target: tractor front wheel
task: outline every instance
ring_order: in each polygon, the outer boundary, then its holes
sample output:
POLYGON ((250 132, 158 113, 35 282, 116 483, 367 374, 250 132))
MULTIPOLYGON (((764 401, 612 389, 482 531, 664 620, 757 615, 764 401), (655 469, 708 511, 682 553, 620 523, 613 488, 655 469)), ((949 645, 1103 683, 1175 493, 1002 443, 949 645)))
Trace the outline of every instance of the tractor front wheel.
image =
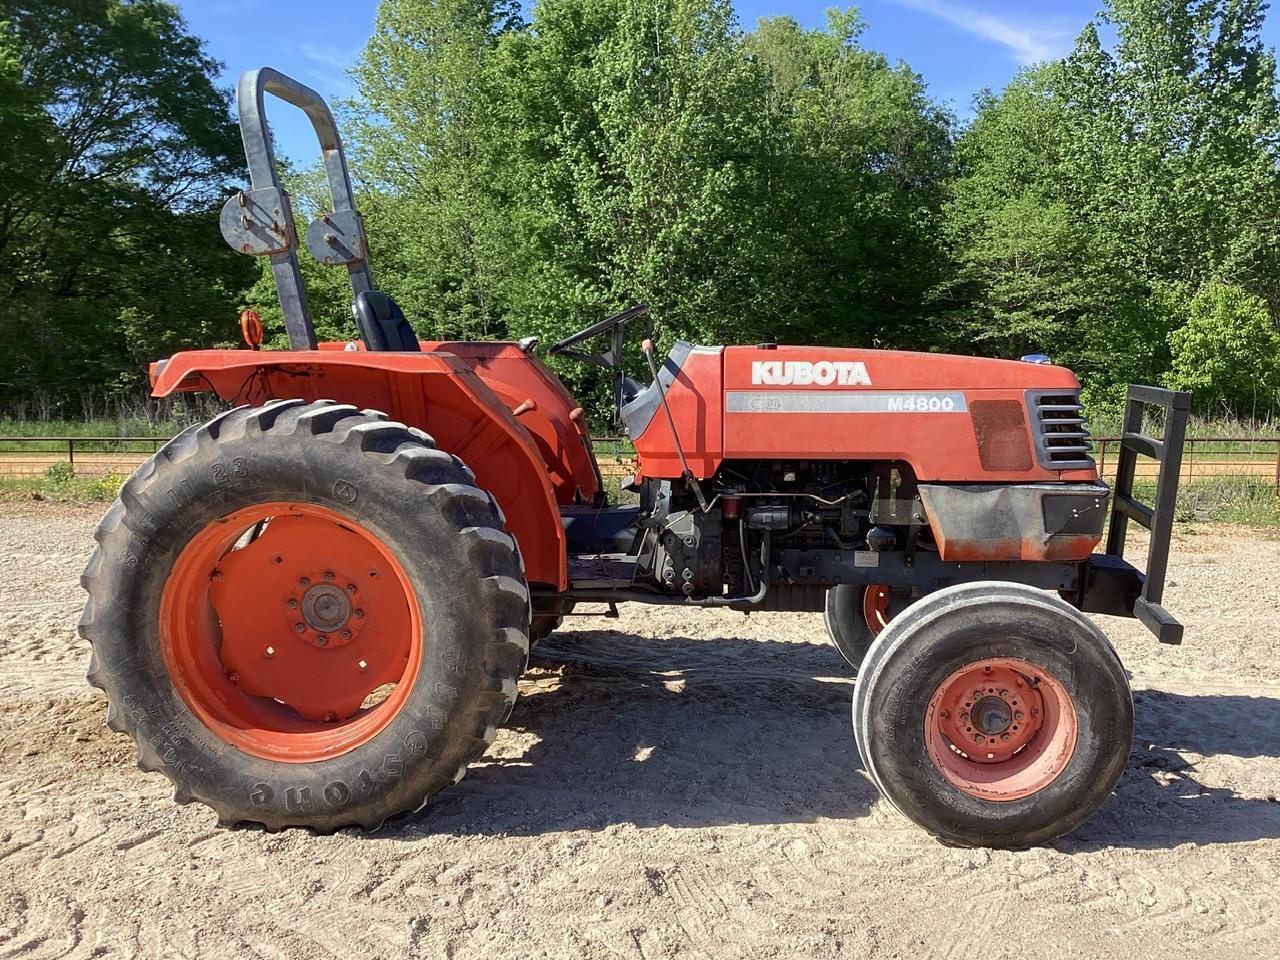
POLYGON ((328 831, 351 825, 374 830, 389 817, 420 808, 430 795, 461 778, 468 764, 484 751, 511 709, 528 650, 529 599, 517 550, 495 503, 458 459, 436 448, 428 435, 355 407, 297 400, 237 409, 179 435, 130 478, 96 532, 98 547, 82 579, 90 596, 79 629, 93 646, 89 680, 109 695, 108 726, 134 737, 141 769, 163 772, 175 785, 176 800, 204 802, 226 823, 256 821, 271 829, 302 825, 328 831))
POLYGON ((824 609, 824 621, 830 642, 857 674, 873 640, 887 625, 889 620, 901 613, 909 604, 909 597, 903 594, 894 594, 886 584, 874 584, 866 586, 836 585, 827 590, 824 609))
POLYGON ((1082 824, 1106 801, 1126 766, 1133 730, 1132 701, 1126 675, 1112 646, 1089 619, 1056 595, 1013 583, 972 583, 946 588, 923 598, 892 622, 873 642, 854 692, 853 716, 855 736, 868 776, 899 811, 944 841, 965 845, 1019 848, 1046 842, 1082 824))

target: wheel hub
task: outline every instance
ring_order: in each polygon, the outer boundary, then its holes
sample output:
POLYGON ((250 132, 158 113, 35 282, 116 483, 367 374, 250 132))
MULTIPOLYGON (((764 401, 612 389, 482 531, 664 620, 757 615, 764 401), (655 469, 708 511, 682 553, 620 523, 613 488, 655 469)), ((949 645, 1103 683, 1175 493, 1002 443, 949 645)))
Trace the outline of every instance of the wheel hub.
POLYGON ((358 587, 354 581, 329 569, 316 576, 304 576, 298 580, 297 590, 291 590, 285 599, 286 617, 295 621, 294 630, 305 641, 317 647, 332 648, 344 646, 355 639, 363 622, 364 609, 356 606, 358 587))
POLYGON ((954 671, 939 684, 929 702, 924 729, 927 750, 935 766, 950 783, 966 794, 988 800, 1007 801, 1030 795, 1046 786, 1062 771, 1074 750, 1077 726, 1074 704, 1066 688, 1046 671, 1026 661, 1007 658, 990 658, 972 662, 954 671))
POLYGON ((1001 735, 1010 727, 1013 717, 1011 704, 998 695, 986 695, 976 702, 971 709, 970 718, 973 725, 976 729, 989 737, 1001 735))

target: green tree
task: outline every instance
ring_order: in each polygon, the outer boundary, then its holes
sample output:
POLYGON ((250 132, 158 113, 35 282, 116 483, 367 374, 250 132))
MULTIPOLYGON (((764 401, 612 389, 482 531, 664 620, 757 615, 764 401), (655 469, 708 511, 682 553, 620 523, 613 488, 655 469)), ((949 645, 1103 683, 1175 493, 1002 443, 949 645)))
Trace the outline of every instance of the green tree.
MULTIPOLYGON (((744 35, 727 0, 685 0, 655 5, 632 0, 541 0, 524 25, 509 4, 475 0, 386 0, 357 72, 364 107, 356 107, 355 137, 377 274, 425 331, 442 336, 560 336, 637 301, 648 301, 658 333, 713 342, 770 339, 911 343, 926 293, 946 269, 937 217, 950 149, 949 118, 927 99, 920 77, 857 45, 862 26, 855 12, 833 13, 826 29, 807 32, 787 17, 762 22, 757 32, 744 35)), ((567 365, 562 369, 580 391, 604 390, 597 371, 567 365)))
POLYGON ((242 163, 226 96, 211 81, 217 69, 171 5, 153 0, 0 0, 0 100, 5 132, 0 141, 6 184, 0 195, 0 335, 12 346, 0 359, 0 406, 10 406, 18 397, 39 398, 44 413, 74 412, 85 393, 139 387, 148 361, 174 349, 207 341, 234 327, 236 299, 253 274, 218 238, 213 202, 242 163))
POLYGON ((951 118, 927 97, 923 80, 903 63, 891 67, 881 54, 861 48, 858 40, 866 26, 856 10, 830 10, 825 30, 803 30, 791 17, 764 18, 746 40, 746 49, 767 80, 761 162, 762 179, 760 228, 775 240, 755 265, 777 335, 804 341, 914 346, 920 342, 926 294, 946 275, 947 259, 940 232, 942 189, 951 169, 951 118))
POLYGON ((354 71, 361 97, 348 109, 356 166, 364 182, 360 202, 369 223, 376 281, 396 297, 424 336, 486 339, 504 336, 509 302, 507 287, 512 271, 509 218, 504 208, 503 171, 495 166, 495 151, 502 145, 502 133, 495 125, 490 62, 501 36, 521 26, 517 0, 385 0, 379 5, 374 31, 354 71))
POLYGON ((1040 349, 1078 368, 1096 398, 1114 397, 1126 379, 1156 380, 1170 366, 1170 335, 1188 314, 1178 292, 1214 283, 1233 284, 1277 307, 1280 192, 1280 103, 1277 99, 1274 55, 1260 41, 1263 0, 1117 0, 1081 33, 1071 56, 1024 72, 1000 96, 985 96, 957 151, 961 173, 950 186, 946 224, 957 268, 953 278, 939 287, 939 302, 954 311, 944 346, 976 340, 1000 355, 1040 349), (1101 26, 1114 26, 1118 41, 1108 50, 1100 39, 1101 26))
POLYGON ((1185 304, 1185 318, 1170 337, 1174 363, 1165 381, 1173 388, 1193 391, 1197 408, 1204 413, 1249 418, 1264 416, 1277 408, 1280 391, 1280 334, 1263 300, 1232 285, 1208 284, 1185 304))

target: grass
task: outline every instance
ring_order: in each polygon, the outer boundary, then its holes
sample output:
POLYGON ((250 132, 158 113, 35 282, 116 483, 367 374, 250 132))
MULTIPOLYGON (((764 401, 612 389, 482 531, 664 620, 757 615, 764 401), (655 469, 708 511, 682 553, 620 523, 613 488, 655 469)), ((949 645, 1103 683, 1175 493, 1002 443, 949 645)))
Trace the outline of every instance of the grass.
POLYGON ((72 503, 110 502, 115 499, 127 475, 110 471, 100 475, 79 477, 72 474, 69 464, 60 463, 50 466, 44 475, 36 477, 10 478, 0 478, 0 502, 37 501, 72 503))
MULTIPOLYGON (((1227 475, 1193 480, 1180 486, 1174 523, 1189 523, 1202 522, 1240 524, 1260 526, 1280 526, 1280 501, 1273 478, 1236 475, 1227 475)), ((1155 485, 1151 482, 1135 482, 1134 492, 1137 499, 1148 504, 1154 503, 1155 485)))
MULTIPOLYGON (((1188 419, 1186 436, 1190 438, 1230 438, 1240 440, 1255 438, 1280 438, 1280 421, 1272 419, 1254 420, 1244 420, 1229 418, 1210 418, 1193 416, 1188 419)), ((1094 411, 1087 412, 1089 421, 1088 428, 1093 436, 1119 436, 1123 429, 1120 411, 1094 411)), ((1156 422, 1146 424, 1148 430, 1154 430, 1158 436, 1163 432, 1160 424, 1156 422)))

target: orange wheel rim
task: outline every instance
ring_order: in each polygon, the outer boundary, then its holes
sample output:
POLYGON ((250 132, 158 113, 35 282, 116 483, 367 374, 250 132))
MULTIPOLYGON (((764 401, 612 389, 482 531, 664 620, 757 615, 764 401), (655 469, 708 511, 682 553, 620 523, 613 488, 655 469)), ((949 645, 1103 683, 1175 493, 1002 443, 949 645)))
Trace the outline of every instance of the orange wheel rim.
POLYGON ((880 584, 870 584, 863 591, 863 615, 868 628, 872 636, 878 635, 887 625, 889 617, 890 589, 888 585, 880 584))
POLYGON ((422 664, 422 623, 413 589, 400 563, 375 533, 329 508, 298 502, 270 502, 237 510, 202 529, 183 549, 162 592, 159 629, 161 650, 175 688, 188 707, 220 739, 253 756, 283 762, 309 762, 337 756, 369 741, 388 725, 405 703, 422 664))
POLYGON ((1073 702, 1063 685, 1047 671, 1021 659, 989 658, 971 663, 951 673, 936 689, 929 703, 925 720, 925 742, 932 763, 953 787, 968 795, 989 801, 1004 802, 1025 798, 1045 788, 1061 774, 1074 752, 1077 734, 1077 718, 1073 702))

